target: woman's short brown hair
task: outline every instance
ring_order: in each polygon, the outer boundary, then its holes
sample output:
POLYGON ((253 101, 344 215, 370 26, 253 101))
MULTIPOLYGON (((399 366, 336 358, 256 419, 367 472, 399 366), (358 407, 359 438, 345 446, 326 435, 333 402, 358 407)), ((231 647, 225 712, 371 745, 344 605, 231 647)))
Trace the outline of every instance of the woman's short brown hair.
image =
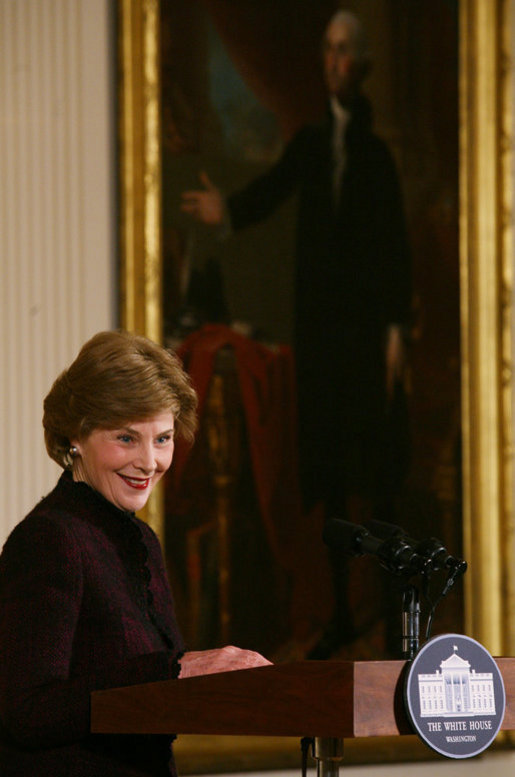
POLYGON ((97 334, 87 341, 70 367, 58 376, 44 402, 43 422, 47 452, 63 468, 71 467, 70 440, 87 438, 94 429, 115 429, 129 422, 144 420, 163 412, 171 411, 174 415, 176 434, 192 441, 196 427, 197 396, 178 358, 171 352, 145 337, 122 331, 105 331, 97 334))

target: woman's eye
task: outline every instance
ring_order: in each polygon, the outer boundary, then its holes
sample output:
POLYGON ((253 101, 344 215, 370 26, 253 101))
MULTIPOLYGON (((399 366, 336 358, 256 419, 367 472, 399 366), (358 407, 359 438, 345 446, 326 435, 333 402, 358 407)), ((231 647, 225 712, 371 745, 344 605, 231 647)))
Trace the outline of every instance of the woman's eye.
POLYGON ((170 434, 166 434, 159 437, 157 439, 158 444, 164 444, 171 440, 171 436, 170 434))
POLYGON ((122 434, 118 436, 118 438, 121 442, 128 443, 132 441, 132 437, 130 435, 126 434, 122 434))

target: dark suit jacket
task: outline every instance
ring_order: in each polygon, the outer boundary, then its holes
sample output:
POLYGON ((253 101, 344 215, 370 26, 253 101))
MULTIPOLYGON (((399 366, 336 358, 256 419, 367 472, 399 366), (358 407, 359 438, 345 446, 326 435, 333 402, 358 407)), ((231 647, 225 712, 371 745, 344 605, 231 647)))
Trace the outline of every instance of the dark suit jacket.
POLYGON ((46 776, 83 776, 170 775, 172 768, 169 737, 89 736, 90 693, 94 690, 177 677, 183 644, 174 617, 174 609, 158 541, 149 527, 129 513, 121 511, 84 483, 74 483, 69 472, 63 474, 56 487, 14 530, 5 544, 0 561, 0 775, 46 776))
POLYGON ((232 227, 239 230, 270 215, 280 203, 296 191, 299 196, 296 237, 296 309, 297 325, 313 331, 313 324, 327 325, 328 317, 335 326, 352 323, 375 328, 390 323, 404 324, 410 317, 410 260, 400 186, 393 158, 386 145, 372 130, 370 106, 364 98, 358 98, 350 108, 351 113, 344 139, 345 167, 341 182, 338 205, 334 205, 332 146, 333 120, 331 113, 322 124, 304 126, 287 145, 279 161, 266 173, 253 181, 244 189, 227 198, 232 227), (337 304, 336 310, 329 307, 328 301, 337 304))
POLYGON ((335 479, 351 491, 369 492, 376 487, 379 463, 384 457, 385 392, 384 337, 388 324, 408 325, 410 319, 411 291, 410 259, 400 186, 394 160, 385 143, 372 131, 371 112, 366 98, 358 97, 350 109, 350 119, 344 138, 345 165, 337 206, 333 194, 333 119, 331 113, 322 124, 303 127, 287 145, 281 158, 268 172, 228 198, 228 207, 233 229, 238 230, 267 217, 285 199, 296 192, 298 199, 296 239, 295 319, 294 349, 297 362, 302 479, 305 490, 308 479, 313 479, 314 499, 326 490, 321 481, 336 464, 335 479))

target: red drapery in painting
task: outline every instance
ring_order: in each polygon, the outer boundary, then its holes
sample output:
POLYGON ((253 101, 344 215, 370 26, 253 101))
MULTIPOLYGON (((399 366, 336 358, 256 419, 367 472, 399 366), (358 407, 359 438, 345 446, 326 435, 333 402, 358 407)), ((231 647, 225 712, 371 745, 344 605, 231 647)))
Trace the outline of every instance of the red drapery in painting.
MULTIPOLYGON (((188 337, 177 350, 199 396, 199 416, 202 422, 208 392, 215 367, 216 353, 227 345, 234 349, 236 369, 243 407, 254 482, 260 513, 270 550, 276 562, 289 575, 291 587, 290 613, 293 636, 302 639, 309 635, 313 621, 321 625, 331 612, 332 595, 325 549, 321 541, 323 518, 322 509, 306 515, 302 509, 297 466, 296 397, 293 358, 290 347, 278 346, 273 349, 242 336, 223 325, 208 324, 188 337)), ((178 442, 168 487, 169 504, 180 504, 182 482, 188 463, 191 448, 178 442)))

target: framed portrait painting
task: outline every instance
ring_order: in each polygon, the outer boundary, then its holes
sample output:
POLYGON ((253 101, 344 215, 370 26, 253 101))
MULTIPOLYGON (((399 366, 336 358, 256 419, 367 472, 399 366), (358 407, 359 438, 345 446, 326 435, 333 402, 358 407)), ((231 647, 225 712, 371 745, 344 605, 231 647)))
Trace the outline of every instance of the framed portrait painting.
MULTIPOLYGON (((335 602, 334 570, 322 539, 323 511, 299 509, 296 455, 294 349, 296 193, 253 226, 233 234, 229 224, 198 225, 183 209, 184 192, 215 189, 226 197, 273 168, 298 131, 323 120, 327 105, 321 54, 324 32, 339 3, 283 0, 275 3, 150 0, 119 0, 119 31, 121 323, 176 349, 192 370, 201 399, 200 433, 192 450, 178 452, 176 472, 145 514, 164 542, 179 618, 191 648, 202 649, 229 641, 267 653, 275 661, 308 659, 327 632, 335 602)), ((468 633, 496 654, 510 654, 515 647, 514 602, 512 488, 512 223, 511 219, 512 111, 511 6, 501 0, 443 0, 413 4, 402 0, 356 1, 345 5, 363 21, 374 66, 363 87, 373 113, 375 131, 389 147, 401 182, 412 266, 412 316, 403 391, 395 419, 390 457, 396 479, 394 522, 417 540, 437 536, 451 555, 468 560, 468 572, 438 607, 433 629, 468 633)), ((405 580, 392 580, 373 558, 354 559, 346 572, 346 597, 357 626, 356 636, 324 658, 364 660, 400 657, 400 604, 405 580)), ((222 745, 204 741, 197 751, 211 766, 218 757, 226 769, 250 756, 239 741, 235 762, 222 745)), ((255 764, 291 764, 293 750, 253 743, 255 764)), ((367 757, 358 744, 356 758, 367 757)))

